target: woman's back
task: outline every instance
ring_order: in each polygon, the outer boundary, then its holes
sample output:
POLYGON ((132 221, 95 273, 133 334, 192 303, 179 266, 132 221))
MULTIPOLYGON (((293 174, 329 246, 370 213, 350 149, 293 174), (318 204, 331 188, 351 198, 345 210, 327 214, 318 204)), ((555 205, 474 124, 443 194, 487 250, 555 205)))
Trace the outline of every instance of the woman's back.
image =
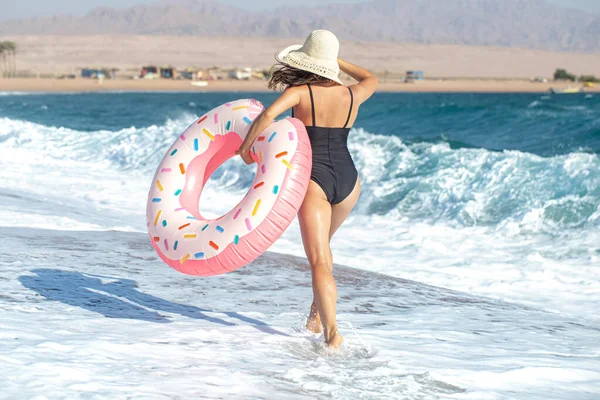
MULTIPOLYGON (((316 90, 312 84, 305 85, 308 94, 300 94, 300 101, 296 107, 301 115, 292 114, 305 124, 308 136, 311 143, 313 164, 311 174, 311 179, 320 186, 331 204, 337 204, 344 200, 353 190, 357 181, 358 175, 347 146, 348 135, 350 130, 349 126, 354 108, 354 96, 352 90, 343 86, 328 87, 322 86, 316 90)), ((297 86, 295 90, 302 89, 297 86)))
POLYGON ((350 128, 353 124, 356 117, 358 105, 350 88, 338 85, 334 86, 324 86, 307 84, 300 87, 300 101, 298 105, 293 108, 293 115, 304 123, 307 127, 316 126, 320 127, 345 128, 350 128))

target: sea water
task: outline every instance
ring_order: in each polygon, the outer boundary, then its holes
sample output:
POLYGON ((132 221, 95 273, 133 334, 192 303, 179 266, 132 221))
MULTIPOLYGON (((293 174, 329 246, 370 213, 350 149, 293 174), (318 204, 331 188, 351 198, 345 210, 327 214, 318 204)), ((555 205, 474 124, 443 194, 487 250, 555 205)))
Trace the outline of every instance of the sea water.
MULTIPOLYGON (((321 336, 308 334, 302 327, 312 299, 309 274, 296 220, 266 255, 236 272, 213 278, 188 277, 170 269, 155 256, 145 232, 145 204, 151 178, 166 149, 192 121, 215 106, 240 97, 254 97, 268 105, 276 94, 202 93, 1 94, 0 105, 0 398, 265 398, 413 399, 432 398, 500 399, 597 398, 600 394, 600 203, 600 96, 520 94, 377 94, 362 106, 348 143, 360 175, 362 190, 359 204, 331 242, 339 293, 338 316, 346 344, 339 353, 324 348, 321 336)), ((235 157, 215 172, 202 196, 202 213, 216 217, 230 210, 248 190, 256 171, 235 157)))

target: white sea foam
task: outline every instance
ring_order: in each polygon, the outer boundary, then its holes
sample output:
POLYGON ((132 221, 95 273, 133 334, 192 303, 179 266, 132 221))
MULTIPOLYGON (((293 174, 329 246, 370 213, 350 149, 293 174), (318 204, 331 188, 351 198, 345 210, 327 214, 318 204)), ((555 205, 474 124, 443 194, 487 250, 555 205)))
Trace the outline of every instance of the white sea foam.
POLYGON ((102 232, 80 232, 0 227, 0 262, 4 266, 0 282, 0 375, 3 379, 1 398, 107 398, 162 399, 166 398, 291 399, 335 398, 344 400, 363 399, 484 398, 542 400, 550 398, 591 399, 600 386, 598 327, 534 309, 357 270, 336 266, 340 299, 337 318, 346 343, 339 353, 325 349, 321 336, 308 334, 302 327, 311 299, 310 274, 302 259, 271 253, 235 273, 207 279, 185 276, 165 266, 155 255, 144 233, 102 232))

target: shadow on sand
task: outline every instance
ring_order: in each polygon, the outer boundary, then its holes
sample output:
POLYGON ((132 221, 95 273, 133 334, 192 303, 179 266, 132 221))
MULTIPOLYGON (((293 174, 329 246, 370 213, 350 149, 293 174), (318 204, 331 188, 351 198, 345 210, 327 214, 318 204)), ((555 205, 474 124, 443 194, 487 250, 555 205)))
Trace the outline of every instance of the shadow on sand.
MULTIPOLYGON (((90 311, 98 313, 110 318, 134 319, 157 323, 171 323, 170 318, 160 314, 160 311, 176 314, 191 318, 204 320, 216 324, 235 327, 236 323, 205 315, 214 312, 193 306, 171 302, 137 290, 137 283, 133 280, 53 269, 34 269, 35 276, 27 275, 20 276, 19 280, 23 286, 38 293, 48 299, 83 308, 90 311), (111 282, 105 283, 99 278, 103 278, 111 282)), ((237 319, 265 333, 289 336, 270 327, 265 323, 259 320, 247 317, 235 312, 220 312, 228 317, 237 319)))

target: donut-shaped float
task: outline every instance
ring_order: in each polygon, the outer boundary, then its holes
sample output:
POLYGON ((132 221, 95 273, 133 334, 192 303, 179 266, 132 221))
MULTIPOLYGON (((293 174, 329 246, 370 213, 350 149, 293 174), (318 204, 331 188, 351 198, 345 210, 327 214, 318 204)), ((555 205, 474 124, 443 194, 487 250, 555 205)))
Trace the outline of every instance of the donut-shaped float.
POLYGON ((208 219, 201 215, 199 202, 203 187, 216 169, 235 154, 246 136, 252 122, 264 108, 260 102, 249 98, 224 104, 210 111, 189 126, 168 150, 154 175, 147 202, 147 226, 152 245, 162 260, 175 269, 186 274, 204 276, 221 274, 235 270, 251 262, 270 247, 289 225, 297 213, 307 191, 312 163, 312 153, 305 127, 298 119, 290 118, 275 122, 257 137, 252 148, 251 155, 257 166, 256 176, 246 196, 229 212, 217 219, 208 219))

